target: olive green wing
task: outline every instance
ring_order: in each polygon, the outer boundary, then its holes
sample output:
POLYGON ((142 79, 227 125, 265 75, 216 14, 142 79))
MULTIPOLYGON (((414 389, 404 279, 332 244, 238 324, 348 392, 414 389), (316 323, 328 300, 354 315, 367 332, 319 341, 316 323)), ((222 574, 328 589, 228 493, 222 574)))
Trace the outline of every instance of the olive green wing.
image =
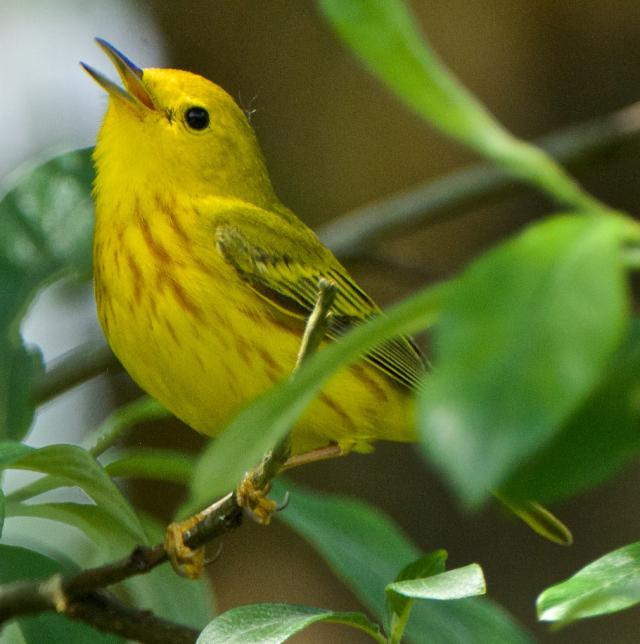
MULTIPOLYGON (((381 311, 367 294, 359 288, 335 257, 305 225, 292 217, 255 209, 245 209, 217 218, 216 243, 218 250, 226 260, 251 287, 254 291, 280 309, 301 319, 306 319, 316 303, 319 279, 323 278, 336 283, 338 287, 327 334, 331 339, 335 339, 354 326, 381 311)), ((364 358, 397 382, 411 388, 416 387, 425 369, 423 358, 419 350, 408 337, 398 337, 382 343, 364 358)))

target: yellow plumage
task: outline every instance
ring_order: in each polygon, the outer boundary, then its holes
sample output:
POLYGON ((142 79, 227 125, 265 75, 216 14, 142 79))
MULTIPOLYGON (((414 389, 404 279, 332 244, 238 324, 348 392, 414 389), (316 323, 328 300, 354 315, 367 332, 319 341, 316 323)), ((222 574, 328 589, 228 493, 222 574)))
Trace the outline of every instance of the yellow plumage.
MULTIPOLYGON (((293 370, 305 321, 315 302, 318 280, 322 277, 337 283, 338 289, 328 341, 379 310, 357 286, 344 268, 307 227, 279 202, 273 191, 256 138, 243 112, 221 88, 197 75, 178 70, 138 68, 106 43, 101 43, 120 71, 124 92, 91 68, 87 69, 110 94, 109 105, 96 145, 94 279, 99 318, 112 349, 138 384, 194 429, 214 436, 242 405, 267 389, 293 370)), ((410 392, 423 370, 422 358, 410 341, 402 338, 384 344, 361 362, 336 374, 294 429, 292 453, 301 453, 336 442, 345 450, 365 450, 373 439, 414 440, 410 392)))

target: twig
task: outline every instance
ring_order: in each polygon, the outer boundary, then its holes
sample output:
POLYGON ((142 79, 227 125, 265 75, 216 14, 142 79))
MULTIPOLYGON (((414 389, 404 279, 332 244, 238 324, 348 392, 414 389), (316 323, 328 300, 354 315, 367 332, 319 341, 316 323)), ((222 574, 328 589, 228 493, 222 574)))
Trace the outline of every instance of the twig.
POLYGON ((63 579, 60 575, 56 575, 42 582, 17 582, 0 587, 0 625, 6 620, 5 616, 36 614, 45 611, 55 611, 69 618, 118 635, 150 644, 190 644, 196 641, 199 634, 197 630, 159 618, 149 611, 135 609, 122 603, 110 593, 100 591, 75 594, 66 590, 63 579))
MULTIPOLYGON (((337 293, 337 284, 321 279, 318 285, 318 296, 313 310, 307 321, 293 372, 293 376, 308 358, 316 352, 326 332, 330 319, 330 312, 337 293)), ((266 454, 262 462, 253 473, 253 483, 258 489, 262 488, 278 474, 290 456, 291 437, 289 433, 275 448, 266 454)))
POLYGON ((331 317, 331 310, 337 294, 337 285, 325 279, 320 279, 318 285, 318 296, 313 310, 309 317, 304 331, 295 365, 293 371, 294 375, 307 360, 316 352, 325 336, 331 317))
MULTIPOLYGON (((133 576, 146 573, 169 559, 164 543, 152 547, 138 546, 126 558, 67 577, 56 575, 44 581, 22 581, 0 586, 0 628, 6 622, 19 616, 53 610, 92 625, 102 630, 153 644, 163 644, 167 642, 193 642, 197 633, 187 628, 159 619, 150 613, 137 611, 118 602, 103 592, 105 588, 133 576)), ((183 536, 184 545, 194 550, 239 526, 244 513, 234 490, 197 515, 198 520, 183 536)), ((308 318, 293 374, 305 360, 317 350, 325 334, 330 316, 330 310, 336 295, 336 285, 322 279, 318 286, 318 298, 312 314, 308 318)), ((261 463, 251 474, 254 483, 264 489, 278 473, 289 456, 290 442, 287 438, 266 455, 261 463)))
MULTIPOLYGON (((471 167, 413 187, 405 191, 353 210, 331 221, 318 231, 319 238, 342 258, 359 258, 378 240, 418 226, 425 226, 452 219, 475 206, 494 200, 523 187, 512 175, 489 164, 480 163, 471 167)), ((571 166, 581 164, 594 157, 603 155, 640 136, 640 102, 608 115, 557 131, 536 141, 538 145, 549 152, 557 161, 571 166)))
POLYGON ((67 617, 90 625, 99 630, 105 630, 128 639, 143 642, 147 644, 193 644, 199 636, 198 630, 159 618, 149 611, 133 609, 111 595, 102 592, 88 594, 77 601, 71 602, 64 613, 67 617))
POLYGON ((42 379, 36 384, 33 396, 37 405, 44 404, 61 393, 78 385, 102 373, 108 369, 116 371, 122 371, 122 367, 115 357, 111 350, 104 342, 88 342, 66 353, 58 358, 49 366, 42 379))

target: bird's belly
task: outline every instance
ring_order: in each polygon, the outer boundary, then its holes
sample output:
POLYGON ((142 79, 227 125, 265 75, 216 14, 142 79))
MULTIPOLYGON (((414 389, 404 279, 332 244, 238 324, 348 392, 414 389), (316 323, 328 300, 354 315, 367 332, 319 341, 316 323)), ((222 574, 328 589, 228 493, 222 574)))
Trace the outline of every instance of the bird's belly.
POLYGON ((264 336, 273 337, 265 328, 267 322, 255 310, 232 303, 208 284, 206 295, 198 292, 198 279, 165 284, 156 290, 144 293, 136 303, 134 295, 123 292, 98 305, 99 316, 112 349, 134 380, 144 389, 185 422, 202 433, 213 435, 219 431, 241 405, 277 382, 294 364, 295 352, 278 351, 277 357, 271 354, 264 342, 264 336))
MULTIPOLYGON (((98 270, 95 283, 99 318, 112 349, 134 380, 178 417, 200 433, 216 435, 241 407, 292 372, 299 346, 302 324, 283 322, 266 302, 243 287, 200 274, 197 270, 147 274, 143 265, 125 278, 111 279, 98 270), (143 286, 136 284, 136 278, 145 281, 143 286)), ((413 434, 407 392, 396 385, 374 367, 363 362, 339 372, 330 380, 294 429, 293 452, 307 451, 334 441, 349 449, 365 449, 373 439, 412 440, 413 434)))

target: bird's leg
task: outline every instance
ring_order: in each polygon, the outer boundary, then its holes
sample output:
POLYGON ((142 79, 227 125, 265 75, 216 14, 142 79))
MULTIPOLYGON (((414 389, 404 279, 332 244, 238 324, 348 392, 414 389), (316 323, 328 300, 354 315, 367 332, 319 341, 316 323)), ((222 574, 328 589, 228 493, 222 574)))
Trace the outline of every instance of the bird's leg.
MULTIPOLYGON (((274 512, 278 509, 278 504, 267 497, 271 487, 270 479, 266 484, 260 485, 260 469, 247 473, 236 491, 236 498, 239 505, 247 509, 251 517, 262 525, 268 525, 274 512)), ((324 447, 293 456, 288 456, 280 466, 275 474, 302 465, 343 455, 347 453, 338 443, 331 443, 324 447)))
POLYGON ((290 456, 284 465, 282 469, 285 470, 291 469, 299 466, 314 462, 343 456, 349 452, 345 450, 337 443, 333 442, 324 447, 300 454, 294 456, 290 456))
POLYGON ((254 469, 246 473, 242 481, 235 491, 235 498, 238 505, 248 511, 249 515, 261 525, 268 525, 273 513, 277 508, 277 504, 266 497, 271 489, 271 481, 282 469, 290 455, 291 449, 291 437, 288 433, 274 448, 266 453, 261 463, 254 469))
POLYGON ((171 523, 166 529, 164 545, 169 559, 174 569, 179 575, 191 579, 198 579, 205 564, 204 546, 193 549, 185 543, 186 535, 197 526, 219 511, 221 503, 227 503, 230 497, 236 502, 236 507, 246 509, 251 517, 262 525, 269 525, 272 514, 277 510, 277 504, 266 496, 271 488, 270 480, 263 482, 264 478, 261 474, 263 470, 258 468, 245 474, 244 478, 236 490, 203 510, 183 521, 171 523))

